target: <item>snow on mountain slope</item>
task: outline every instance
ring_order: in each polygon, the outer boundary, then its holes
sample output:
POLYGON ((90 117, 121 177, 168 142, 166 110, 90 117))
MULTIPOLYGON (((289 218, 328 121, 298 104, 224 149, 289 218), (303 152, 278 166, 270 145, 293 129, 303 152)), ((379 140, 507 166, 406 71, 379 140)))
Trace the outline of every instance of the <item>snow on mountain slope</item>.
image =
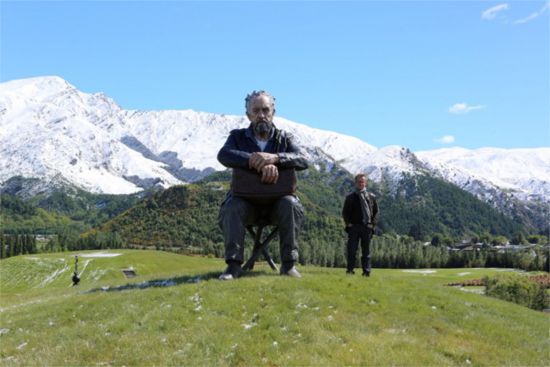
POLYGON ((211 168, 218 170, 225 169, 216 159, 217 153, 223 144, 230 130, 249 125, 244 117, 216 115, 209 113, 197 112, 190 110, 183 111, 153 111, 149 112, 127 111, 122 114, 127 125, 123 133, 130 133, 154 153, 159 156, 168 156, 171 152, 180 162, 182 167, 200 170, 211 168))
MULTIPOLYGON (((182 111, 152 111, 148 112, 134 111, 124 111, 121 118, 126 122, 124 128, 119 130, 118 135, 123 135, 131 132, 134 137, 151 150, 154 154, 164 156, 170 153, 175 153, 181 162, 182 166, 199 170, 210 168, 217 170, 225 169, 216 159, 217 153, 227 138, 231 130, 248 126, 250 122, 245 116, 223 115, 186 110, 182 111)), ((294 135, 299 145, 306 146, 319 147, 334 159, 348 165, 352 168, 358 164, 354 157, 366 155, 376 150, 376 148, 354 137, 323 130, 316 129, 281 118, 275 117, 274 123, 279 128, 285 129, 294 135)))
POLYGON ((48 180, 59 175, 88 191, 118 194, 136 192, 142 189, 135 182, 145 179, 156 181, 167 187, 181 182, 164 170, 161 163, 149 160, 122 143, 101 125, 121 123, 119 118, 120 108, 111 100, 101 94, 86 94, 80 92, 60 78, 46 77, 4 83, 0 84, 0 170, 2 182, 14 176, 36 177, 48 180))
POLYGON ((330 131, 316 129, 281 118, 275 118, 275 122, 277 126, 288 131, 294 135, 298 143, 303 146, 307 146, 318 147, 341 165, 351 172, 359 171, 363 165, 362 158, 377 150, 377 148, 354 137, 330 131))
POLYGON ((384 147, 367 155, 362 159, 361 164, 357 164, 358 167, 357 172, 366 172, 371 180, 378 181, 384 180, 396 183, 402 179, 404 174, 425 174, 429 173, 426 168, 423 162, 419 161, 417 157, 409 149, 399 146, 393 145, 384 147))
POLYGON ((465 188, 476 179, 485 181, 505 191, 513 192, 520 200, 536 200, 550 203, 550 148, 520 149, 484 148, 472 150, 461 148, 448 148, 430 151, 419 152, 415 154, 423 160, 435 171, 448 181, 465 188))
MULTIPOLYGON (((219 115, 189 110, 179 111, 125 111, 103 94, 87 94, 80 91, 59 77, 43 77, 0 83, 0 120, 2 128, 0 136, 2 162, 0 166, 2 181, 17 175, 47 179, 60 175, 77 186, 93 192, 118 193, 130 193, 155 184, 167 186, 203 177, 211 171, 225 169, 216 159, 217 153, 232 129, 246 127, 250 123, 245 116, 219 115)), ((354 156, 363 156, 377 149, 357 138, 315 129, 280 118, 276 118, 275 124, 294 133, 298 142, 309 147, 314 146, 335 159, 346 163, 352 168, 355 163, 354 156)), ((313 160, 320 155, 316 149, 305 149, 313 160)))
MULTIPOLYGON (((65 180, 90 192, 117 193, 129 193, 157 185, 165 187, 198 179, 216 170, 225 169, 217 162, 216 155, 231 130, 248 126, 247 117, 215 114, 188 110, 146 111, 130 111, 121 109, 114 101, 101 93, 90 94, 81 92, 59 77, 40 77, 0 83, 0 184, 15 176, 22 176, 50 180, 54 177, 61 181, 65 180)), ((513 150, 489 148, 474 150, 455 148, 414 153, 404 147, 390 146, 379 149, 354 137, 313 128, 277 117, 274 124, 294 134, 299 144, 303 146, 312 161, 326 163, 329 167, 337 162, 351 173, 367 172, 372 180, 398 181, 406 174, 432 174, 451 182, 489 202, 497 195, 515 195, 523 200, 534 200, 550 203, 550 148, 520 149, 513 150)))

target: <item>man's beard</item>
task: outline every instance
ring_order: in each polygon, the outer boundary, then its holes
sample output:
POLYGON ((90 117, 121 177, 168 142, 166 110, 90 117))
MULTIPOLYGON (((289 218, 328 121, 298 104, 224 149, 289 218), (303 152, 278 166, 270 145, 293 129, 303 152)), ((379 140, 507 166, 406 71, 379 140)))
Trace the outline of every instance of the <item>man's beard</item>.
POLYGON ((272 126, 272 123, 268 121, 259 121, 255 123, 254 128, 255 133, 256 133, 259 135, 264 135, 268 134, 271 130, 272 126))

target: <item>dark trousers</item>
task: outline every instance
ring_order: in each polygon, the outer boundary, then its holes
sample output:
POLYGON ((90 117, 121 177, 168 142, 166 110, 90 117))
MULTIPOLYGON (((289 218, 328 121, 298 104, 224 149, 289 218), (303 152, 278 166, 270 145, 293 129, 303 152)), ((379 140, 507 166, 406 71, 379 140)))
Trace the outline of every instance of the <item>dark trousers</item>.
POLYGON ((219 224, 223 232, 225 249, 225 258, 226 262, 231 261, 244 262, 244 241, 246 230, 246 226, 256 224, 261 218, 266 219, 271 224, 277 225, 279 230, 281 262, 286 263, 293 263, 298 260, 298 253, 297 238, 304 217, 303 208, 299 200, 295 196, 289 195, 280 198, 273 204, 268 206, 258 205, 254 205, 245 199, 238 197, 229 196, 225 202, 221 205, 219 216, 219 224))
POLYGON ((355 267, 357 248, 358 250, 359 241, 361 241, 361 265, 363 272, 370 273, 371 269, 370 242, 373 232, 373 230, 365 225, 361 224, 355 224, 348 228, 347 257, 347 270, 352 271, 355 267))

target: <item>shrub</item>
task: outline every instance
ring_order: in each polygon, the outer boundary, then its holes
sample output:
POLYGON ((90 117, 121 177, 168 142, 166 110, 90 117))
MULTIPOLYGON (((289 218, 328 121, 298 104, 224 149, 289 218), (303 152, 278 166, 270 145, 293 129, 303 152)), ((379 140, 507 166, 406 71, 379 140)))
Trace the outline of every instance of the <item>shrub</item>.
POLYGON ((485 277, 483 280, 486 287, 486 294, 490 296, 509 301, 537 310, 542 310, 546 308, 550 308, 550 298, 543 286, 535 282, 530 280, 526 277, 518 274, 499 274, 493 277, 485 277))

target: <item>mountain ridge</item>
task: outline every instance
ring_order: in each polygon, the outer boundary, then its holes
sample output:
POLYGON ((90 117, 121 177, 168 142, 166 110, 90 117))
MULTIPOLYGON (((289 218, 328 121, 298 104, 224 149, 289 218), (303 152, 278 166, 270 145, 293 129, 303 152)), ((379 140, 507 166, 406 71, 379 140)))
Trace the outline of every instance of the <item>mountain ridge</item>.
MULTIPOLYGON (((164 188, 201 179, 215 171, 225 169, 216 159, 217 152, 232 129, 246 127, 249 123, 245 116, 224 115, 188 110, 167 110, 151 111, 125 110, 103 93, 85 94, 60 77, 37 77, 0 83, 0 185, 4 186, 11 177, 20 176, 45 180, 65 180, 84 190, 98 193, 127 194, 158 186, 164 188)), ((430 151, 412 152, 407 147, 389 146, 378 148, 351 136, 318 129, 277 117, 274 124, 291 132, 315 165, 322 163, 329 168, 337 164, 352 173, 364 171, 375 182, 387 181, 396 186, 406 175, 429 174, 452 183, 511 216, 517 208, 527 208, 532 222, 543 223, 550 204, 550 148, 509 149, 495 148, 482 148, 475 150, 454 147, 430 151)))

